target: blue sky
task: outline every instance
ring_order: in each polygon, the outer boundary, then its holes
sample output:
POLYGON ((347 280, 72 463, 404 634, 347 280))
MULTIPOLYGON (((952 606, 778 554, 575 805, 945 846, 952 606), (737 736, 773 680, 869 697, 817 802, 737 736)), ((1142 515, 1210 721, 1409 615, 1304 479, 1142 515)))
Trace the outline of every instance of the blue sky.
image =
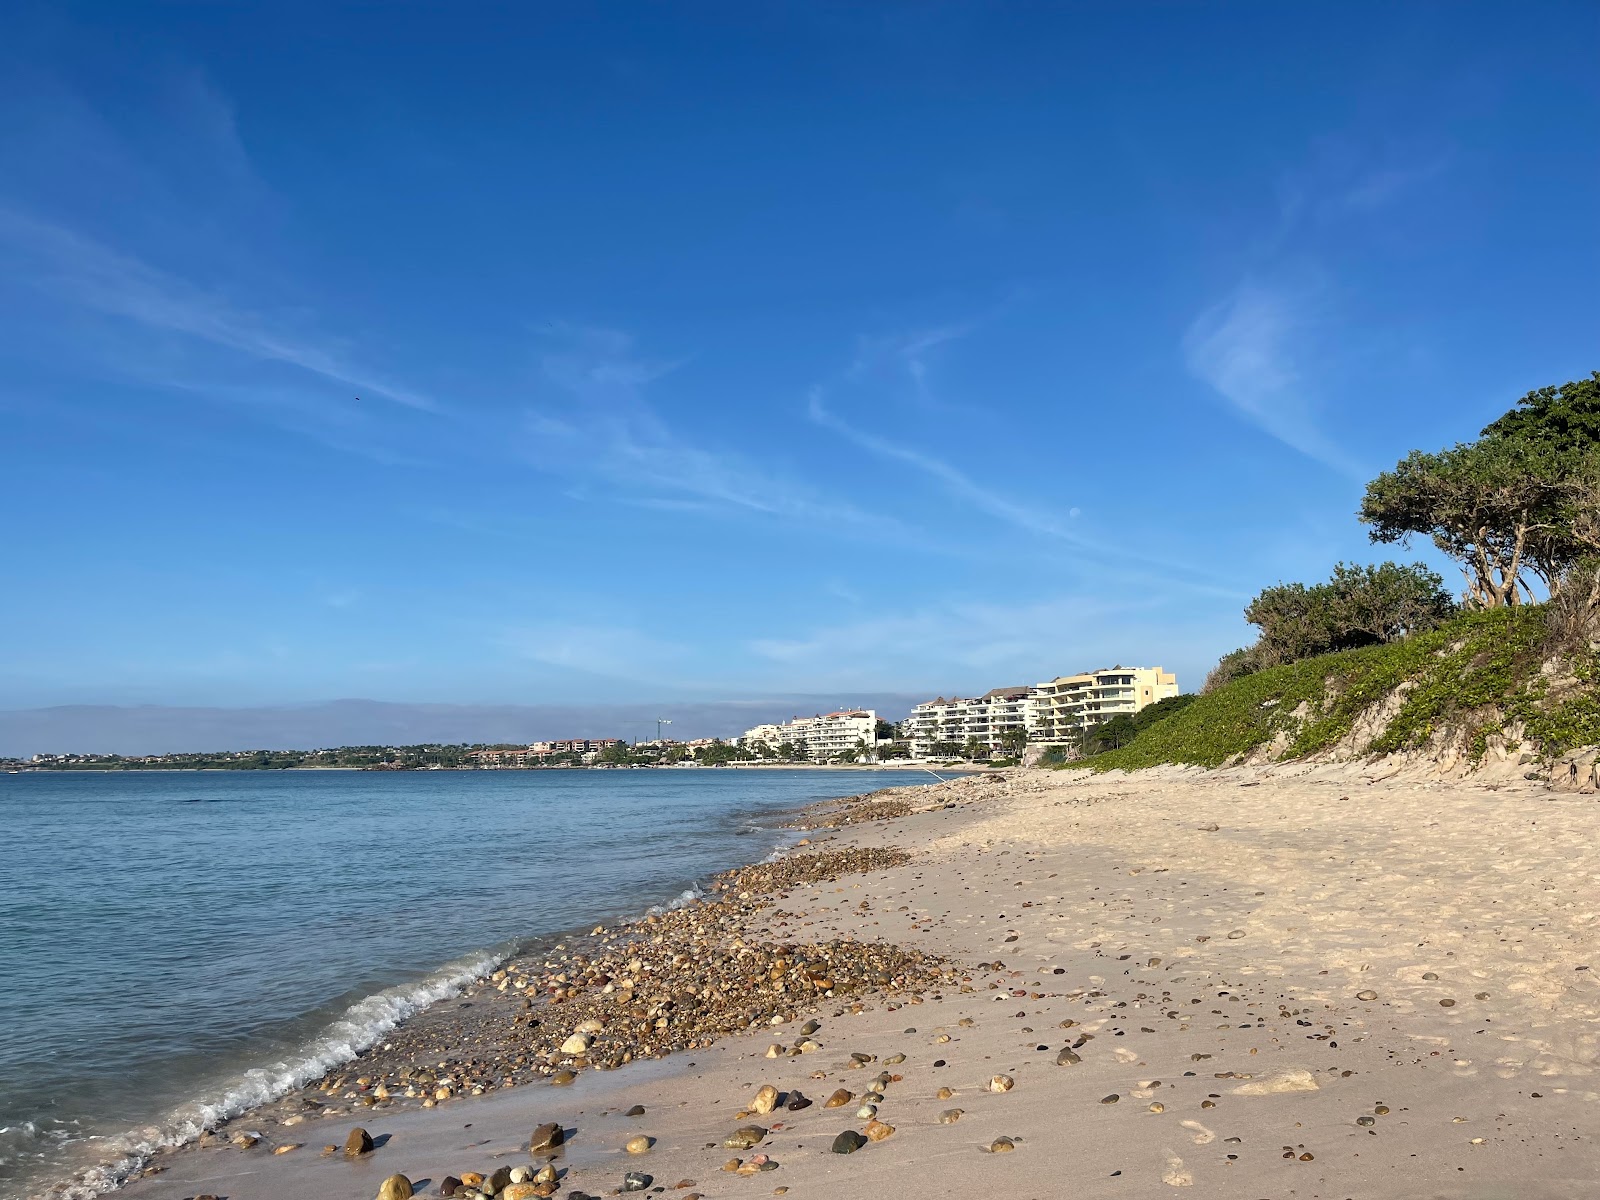
POLYGON ((1365 480, 1410 450, 1468 438, 1524 391, 1599 367, 1600 11, 1594 4, 764 4, 464 5, 23 3, 0 15, 0 503, 7 514, 0 610, 0 708, 72 703, 271 704, 348 697, 455 703, 597 703, 819 692, 966 692, 1116 662, 1163 663, 1192 688, 1221 653, 1249 640, 1239 610, 1260 586, 1378 557, 1352 516, 1365 480))

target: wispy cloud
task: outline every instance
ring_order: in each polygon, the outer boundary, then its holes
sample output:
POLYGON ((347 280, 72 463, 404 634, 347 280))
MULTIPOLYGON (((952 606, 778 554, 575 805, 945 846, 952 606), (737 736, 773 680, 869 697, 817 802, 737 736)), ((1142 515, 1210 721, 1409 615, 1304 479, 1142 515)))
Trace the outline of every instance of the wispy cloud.
POLYGON ((890 522, 837 499, 821 497, 801 483, 758 465, 739 453, 698 440, 669 426, 645 397, 643 389, 679 368, 679 362, 641 358, 631 337, 616 330, 557 323, 542 330, 541 375, 556 393, 526 416, 532 445, 529 455, 541 469, 604 485, 611 497, 623 502, 665 507, 697 506, 705 510, 784 518, 827 519, 847 525, 883 529, 890 522))
POLYGON ((285 323, 235 305, 224 295, 167 272, 66 227, 7 208, 0 208, 0 240, 12 278, 62 301, 158 331, 175 334, 258 360, 286 364, 361 393, 417 410, 437 411, 435 401, 354 363, 326 341, 294 332, 285 323))
MULTIPOLYGON (((901 437, 891 438, 872 433, 839 416, 824 400, 828 389, 818 385, 807 394, 806 414, 812 422, 876 457, 905 466, 934 480, 946 494, 965 506, 1027 534, 1047 538, 1072 548, 1074 559, 1096 563, 1101 570, 1115 570, 1129 580, 1159 587, 1176 588, 1234 598, 1238 589, 1201 568, 1120 545, 1107 545, 1075 527, 1082 513, 1078 506, 1070 506, 1063 512, 1026 503, 981 482, 949 460, 910 445, 901 437)), ((860 385, 854 365, 841 376, 840 388, 860 385)), ((936 336, 926 336, 931 342, 960 335, 952 329, 936 336)))
POLYGON ((937 480, 950 494, 989 515, 1030 532, 1076 542, 1080 541, 1058 517, 1011 500, 979 484, 964 472, 944 460, 902 443, 868 433, 837 417, 823 404, 821 388, 811 390, 806 411, 812 421, 875 455, 905 464, 937 480))
POLYGON ((971 334, 979 326, 977 321, 927 327, 902 334, 858 337, 854 359, 844 373, 844 379, 851 384, 862 384, 876 377, 903 376, 917 407, 924 410, 955 413, 972 412, 970 408, 936 396, 930 382, 933 355, 939 348, 957 342, 971 334))
POLYGON ((1309 386, 1296 358, 1311 319, 1307 294, 1296 294, 1247 281, 1194 320, 1183 338, 1183 349, 1188 369, 1227 400, 1241 416, 1278 441, 1340 473, 1362 478, 1363 470, 1319 428, 1309 386))

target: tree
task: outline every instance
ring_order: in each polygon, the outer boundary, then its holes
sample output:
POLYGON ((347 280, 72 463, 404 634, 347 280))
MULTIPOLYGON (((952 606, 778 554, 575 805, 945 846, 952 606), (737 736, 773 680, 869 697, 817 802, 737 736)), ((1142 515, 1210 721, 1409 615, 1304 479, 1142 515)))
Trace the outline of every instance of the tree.
POLYGON ((1522 397, 1514 408, 1482 430, 1484 437, 1510 438, 1545 443, 1557 448, 1580 452, 1600 445, 1600 371, 1595 371, 1588 379, 1568 382, 1562 385, 1535 390, 1522 397))
POLYGON ((1275 585, 1260 592, 1245 610, 1246 619, 1262 631, 1251 658, 1257 667, 1295 661, 1324 653, 1393 641, 1434 627, 1454 614, 1455 606, 1437 573, 1419 564, 1404 565, 1387 562, 1372 567, 1338 563, 1329 581, 1308 586, 1300 583, 1275 585))
POLYGON ((1018 726, 1009 728, 1003 731, 1000 738, 1001 746, 1008 751, 1011 757, 1017 758, 1020 762, 1028 743, 1028 735, 1025 728, 1018 726))
POLYGON ((1406 542, 1413 534, 1424 534, 1462 566, 1469 601, 1483 608, 1516 605, 1534 596, 1522 573, 1535 574, 1553 596, 1578 559, 1586 553, 1582 540, 1572 537, 1572 503, 1600 452, 1600 371, 1587 378, 1529 392, 1511 410, 1485 427, 1479 440, 1434 454, 1415 452, 1369 484, 1359 514, 1374 542, 1406 542))
POLYGON ((875 723, 874 732, 875 739, 879 741, 891 740, 899 736, 898 727, 882 718, 878 718, 875 723))
POLYGON ((1516 605, 1533 596, 1521 574, 1531 569, 1550 585, 1567 565, 1553 516, 1562 478, 1568 471, 1563 452, 1542 441, 1492 436, 1435 454, 1416 451, 1368 485, 1359 514, 1374 542, 1406 544, 1413 534, 1424 534, 1460 565, 1467 582, 1467 598, 1483 609, 1516 605))
POLYGON ((991 757, 991 748, 975 736, 969 736, 960 750, 961 757, 976 761, 981 758, 986 759, 991 757))
POLYGON ((963 756, 963 744, 953 741, 940 741, 932 744, 930 748, 931 754, 935 757, 954 758, 963 756))
POLYGON ((1086 753, 1095 753, 1105 750, 1117 749, 1131 741, 1137 735, 1138 729, 1135 723, 1135 714, 1120 713, 1089 730, 1084 739, 1084 748, 1086 753))

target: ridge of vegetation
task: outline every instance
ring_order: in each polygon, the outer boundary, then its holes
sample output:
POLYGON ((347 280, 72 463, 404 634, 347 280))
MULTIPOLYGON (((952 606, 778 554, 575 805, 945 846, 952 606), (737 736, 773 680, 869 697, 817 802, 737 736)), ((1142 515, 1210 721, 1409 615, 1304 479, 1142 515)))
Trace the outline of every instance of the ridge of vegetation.
POLYGON ((1600 697, 1592 683, 1600 674, 1600 658, 1591 651, 1569 661, 1571 676, 1559 690, 1548 670, 1551 623, 1544 604, 1469 611, 1428 632, 1399 641, 1321 655, 1265 669, 1232 680, 1144 729, 1128 745, 1067 764, 1096 770, 1135 769, 1170 763, 1217 767, 1257 754, 1276 760, 1298 759, 1330 751, 1355 735, 1363 720, 1373 724, 1349 749, 1352 753, 1376 755, 1424 749, 1437 734, 1463 737, 1469 762, 1481 761, 1496 735, 1512 750, 1522 745, 1549 759, 1575 747, 1600 743, 1600 697))
POLYGON ((1415 451, 1368 484, 1358 515, 1375 543, 1404 545, 1423 536, 1460 567, 1466 586, 1459 604, 1444 590, 1443 579, 1422 564, 1336 565, 1329 580, 1317 584, 1279 583, 1258 593, 1243 615, 1259 631, 1255 643, 1223 656, 1197 699, 1083 738, 1075 765, 1101 770, 1181 763, 1213 767, 1245 759, 1291 760, 1336 751, 1374 756, 1423 751, 1445 762, 1478 765, 1489 752, 1530 751, 1549 762, 1577 748, 1600 747, 1600 371, 1588 377, 1528 393, 1472 441, 1432 454, 1415 451))

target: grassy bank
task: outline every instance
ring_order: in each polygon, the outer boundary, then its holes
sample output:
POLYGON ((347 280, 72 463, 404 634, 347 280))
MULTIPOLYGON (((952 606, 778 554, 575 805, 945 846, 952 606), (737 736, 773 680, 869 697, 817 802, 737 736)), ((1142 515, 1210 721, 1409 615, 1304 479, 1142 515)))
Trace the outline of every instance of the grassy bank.
POLYGON ((1420 748, 1442 731, 1464 735, 1472 758, 1481 758, 1494 735, 1503 735, 1550 758, 1576 746, 1600 744, 1600 677, 1595 656, 1551 656, 1543 605, 1467 613, 1432 631, 1400 642, 1315 657, 1238 678, 1146 729, 1126 746, 1067 765, 1098 770, 1135 769, 1173 762, 1214 767, 1263 750, 1274 760, 1296 759, 1331 749, 1361 727, 1352 749, 1374 755, 1420 748))

